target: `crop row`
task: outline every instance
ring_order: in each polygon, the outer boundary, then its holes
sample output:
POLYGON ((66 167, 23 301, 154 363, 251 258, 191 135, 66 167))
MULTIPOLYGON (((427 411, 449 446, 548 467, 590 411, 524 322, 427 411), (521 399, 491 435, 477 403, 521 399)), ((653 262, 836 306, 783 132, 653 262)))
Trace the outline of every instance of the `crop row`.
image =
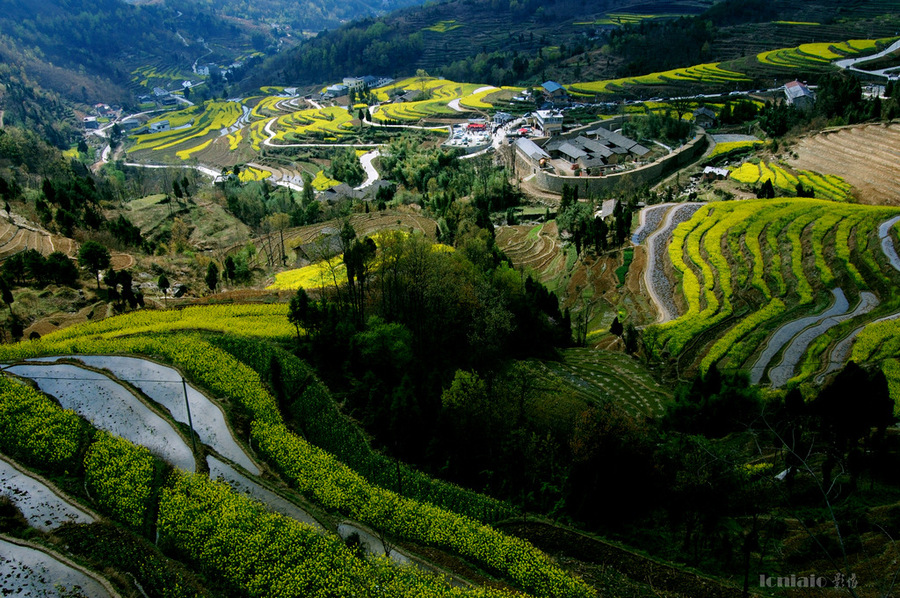
MULTIPOLYGON (((752 67, 745 66, 741 60, 728 63, 709 63, 636 77, 577 83, 569 86, 570 91, 576 94, 593 94, 621 92, 625 88, 635 86, 656 86, 689 83, 710 82, 719 84, 751 80, 747 71, 752 67)), ((878 41, 886 40, 852 40, 838 43, 820 43, 804 44, 798 47, 778 49, 760 53, 756 58, 756 62, 765 66, 791 69, 827 66, 833 59, 857 55, 875 48, 878 41)))
MULTIPOLYGON (((155 482, 154 459, 147 450, 105 433, 96 433, 84 459, 85 485, 98 505, 113 518, 136 528, 157 511, 150 503, 158 492, 157 539, 162 547, 200 566, 208 575, 218 577, 241 594, 256 596, 328 596, 377 595, 401 598, 417 596, 502 597, 513 596, 509 591, 480 588, 469 590, 451 588, 446 579, 411 568, 397 568, 384 561, 360 560, 338 537, 322 535, 310 526, 266 510, 262 505, 204 476, 175 471, 164 484, 155 482)), ((73 448, 58 465, 77 472, 76 458, 90 425, 54 404, 48 397, 4 377, 0 381, 0 441, 5 452, 26 456, 25 461, 46 469, 45 451, 22 434, 6 434, 17 423, 33 430, 50 423, 43 435, 52 444, 73 448), (62 427, 52 424, 62 421, 72 425, 62 427)), ((190 589, 178 585, 166 588, 166 596, 194 595, 190 589)))
MULTIPOLYGON (((866 249, 879 224, 896 212, 890 208, 857 205, 799 198, 716 203, 714 210, 709 206, 698 211, 691 220, 680 225, 673 233, 669 253, 674 268, 681 274, 683 291, 688 309, 679 319, 649 328, 648 339, 659 348, 665 347, 673 356, 679 354, 687 342, 719 323, 732 313, 732 297, 753 286, 765 296, 766 302, 761 309, 752 311, 717 338, 699 364, 704 370, 727 354, 733 364, 739 366, 735 350, 745 359, 753 349, 746 342, 760 343, 770 321, 776 321, 787 309, 812 304, 817 293, 829 288, 840 278, 854 280, 860 290, 874 286, 886 290, 895 285, 879 263, 874 252, 866 249), (702 284, 694 270, 688 267, 688 261, 693 262, 703 278, 702 284), (789 286, 784 279, 787 272, 792 276, 789 286), (853 237, 856 241, 855 251, 850 251, 853 237), (731 254, 731 261, 723 254, 726 248, 731 254)), ((821 355, 827 347, 814 344, 813 348, 821 355)), ((804 365, 806 376, 816 371, 804 365)), ((896 347, 889 345, 888 356, 896 347)), ((885 327, 898 325, 885 322, 885 327)), ((900 341, 896 348, 900 354, 900 341)))
MULTIPOLYGON (((213 132, 233 126, 243 114, 240 103, 235 102, 219 102, 211 101, 206 103, 202 112, 193 118, 195 107, 187 109, 193 124, 186 128, 175 128, 165 131, 137 136, 137 142, 129 151, 136 151, 145 149, 162 150, 168 149, 195 139, 201 138, 213 132)), ((169 120, 171 126, 178 127, 177 122, 186 117, 184 113, 177 112, 165 115, 155 120, 169 120)))
POLYGON ((717 143, 712 152, 707 157, 708 161, 723 156, 751 150, 755 147, 763 144, 763 141, 757 141, 745 140, 743 141, 738 141, 717 143))
POLYGON ((565 573, 527 542, 506 536, 475 520, 432 505, 403 497, 372 484, 331 455, 292 433, 284 425, 276 401, 263 387, 259 374, 211 345, 184 336, 152 335, 111 338, 89 338, 72 335, 58 339, 52 334, 35 341, 4 348, 1 356, 6 358, 27 357, 50 353, 94 353, 127 352, 158 355, 175 364, 217 396, 230 398, 250 419, 252 442, 298 490, 323 505, 351 516, 378 529, 384 529, 401 538, 452 551, 477 564, 509 579, 522 588, 541 596, 589 596, 592 592, 584 584, 565 573))
POLYGON ((833 175, 823 175, 810 171, 801 170, 795 173, 780 165, 773 163, 767 163, 760 161, 759 163, 747 162, 732 170, 731 175, 732 179, 744 184, 755 185, 770 180, 775 188, 787 194, 796 194, 798 182, 806 189, 812 189, 816 197, 840 201, 848 201, 851 197, 851 186, 840 177, 833 175))
POLYGON ((295 330, 287 321, 287 304, 242 304, 238 305, 223 305, 195 306, 177 310, 148 311, 137 311, 95 322, 84 322, 58 331, 48 338, 57 343, 62 340, 92 338, 114 339, 120 336, 160 332, 203 329, 242 336, 255 336, 277 340, 286 340, 294 336, 295 330))

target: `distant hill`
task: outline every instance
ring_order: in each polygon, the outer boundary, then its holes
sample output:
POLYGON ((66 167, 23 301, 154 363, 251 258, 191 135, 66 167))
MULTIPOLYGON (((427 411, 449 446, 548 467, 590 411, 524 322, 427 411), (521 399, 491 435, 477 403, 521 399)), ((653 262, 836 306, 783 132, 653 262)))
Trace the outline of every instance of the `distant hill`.
MULTIPOLYGON (((394 76, 409 75, 422 68, 432 73, 458 61, 484 55, 484 62, 490 62, 494 52, 516 53, 526 58, 541 58, 541 63, 532 69, 536 79, 544 67, 575 51, 579 53, 592 46, 597 28, 616 27, 608 18, 609 13, 651 18, 699 14, 714 4, 712 0, 673 0, 648 3, 640 0, 599 0, 587 3, 577 0, 451 0, 402 10, 385 17, 364 20, 346 25, 339 30, 326 32, 272 59, 267 68, 257 70, 252 79, 253 86, 268 78, 295 83, 316 83, 338 79, 343 76, 367 73, 394 76)), ((494 62, 484 65, 489 72, 494 66, 505 71, 513 66, 494 62)), ((520 64, 510 79, 522 79, 523 69, 520 64)))
POLYGON ((44 88, 58 92, 71 99, 86 103, 126 103, 131 97, 132 70, 145 64, 176 65, 190 72, 193 61, 204 55, 229 50, 232 55, 252 47, 254 29, 246 24, 223 21, 218 17, 190 3, 184 3, 177 9, 163 3, 141 6, 136 6, 117 0, 4 0, 0 18, 0 62, 21 68, 44 88))
POLYGON ((296 33, 309 32, 316 32, 339 27, 343 24, 357 19, 382 15, 397 9, 422 4, 422 0, 343 0, 339 2, 332 0, 255 0, 251 2, 243 0, 186 0, 167 0, 168 6, 179 7, 184 3, 224 17, 243 19, 271 25, 287 26, 296 33))
POLYGON ((532 85, 551 78, 569 82, 626 76, 683 67, 702 62, 731 59, 772 48, 794 46, 798 43, 893 36, 900 27, 900 0, 813 0, 801 3, 784 0, 603 0, 587 3, 577 0, 451 0, 402 10, 387 16, 349 24, 337 30, 326 32, 270 59, 264 67, 256 69, 246 83, 248 88, 266 84, 299 84, 326 83, 355 73, 404 77, 424 68, 429 74, 462 81, 475 81, 497 85, 532 85))

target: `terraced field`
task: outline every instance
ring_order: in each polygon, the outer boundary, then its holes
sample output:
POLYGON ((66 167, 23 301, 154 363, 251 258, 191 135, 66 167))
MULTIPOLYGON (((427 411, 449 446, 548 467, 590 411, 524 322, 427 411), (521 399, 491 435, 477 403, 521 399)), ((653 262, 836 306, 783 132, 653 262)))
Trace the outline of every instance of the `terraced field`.
MULTIPOLYGON (((419 232, 431 238, 435 237, 436 225, 432 220, 418 215, 395 211, 387 211, 374 213, 353 215, 348 219, 360 237, 368 236, 381 230, 387 230, 394 229, 406 232, 419 232)), ((324 235, 335 233, 341 227, 341 222, 333 220, 312 225, 285 230, 285 246, 290 250, 295 250, 299 247, 311 244, 324 235)))
MULTIPOLYGON (((893 208, 856 205, 809 199, 778 199, 707 204, 671 233, 671 242, 660 264, 649 264, 650 271, 671 268, 677 276, 687 309, 676 319, 647 328, 645 338, 659 354, 664 351, 676 358, 682 372, 694 369, 705 370, 717 363, 721 370, 750 370, 752 381, 781 386, 791 383, 820 381, 838 367, 834 360, 846 357, 855 337, 859 336, 853 355, 870 328, 862 329, 869 322, 885 320, 871 328, 897 325, 892 315, 900 311, 900 260, 894 247, 899 211, 893 208)), ((637 237, 651 239, 639 228, 637 237)), ((651 212, 647 220, 659 221, 651 212)))
POLYGON ((558 232, 555 222, 536 225, 518 225, 499 228, 496 240, 498 246, 513 262, 517 267, 521 267, 534 272, 542 279, 553 275, 549 270, 551 265, 560 255, 561 246, 558 237, 558 232))
POLYGON ((386 102, 392 93, 414 91, 422 91, 428 98, 422 100, 382 105, 373 115, 377 121, 418 121, 424 119, 438 117, 458 116, 458 112, 449 106, 451 101, 460 100, 459 104, 481 104, 482 96, 474 96, 476 91, 488 95, 481 85, 475 84, 463 84, 443 79, 423 79, 409 78, 385 87, 373 90, 379 100, 386 102))
POLYGON ((655 417, 661 415, 673 395, 658 382, 640 362, 623 353, 582 348, 565 349, 561 361, 536 362, 539 380, 552 387, 558 383, 588 404, 610 401, 631 415, 637 417, 655 417))
POLYGON ((873 124, 844 128, 803 138, 793 150, 798 157, 789 161, 793 167, 832 173, 841 177, 858 190, 859 200, 864 203, 875 204, 900 205, 900 189, 895 182, 900 179, 900 124, 873 124))
POLYGON ((55 251, 61 251, 73 257, 78 250, 75 242, 67 238, 51 234, 47 232, 30 227, 26 228, 8 220, 1 220, 0 225, 0 260, 29 249, 35 249, 45 256, 55 251))
POLYGON ((829 43, 819 43, 803 44, 796 47, 764 51, 754 57, 719 63, 708 63, 640 76, 600 81, 576 83, 567 87, 575 95, 590 95, 634 91, 641 88, 673 88, 692 89, 699 85, 710 86, 722 89, 733 89, 735 83, 749 82, 762 73, 800 71, 805 72, 828 69, 833 60, 861 55, 872 52, 880 45, 886 45, 889 40, 851 40, 829 43))
POLYGON ((646 209, 641 215, 641 225, 633 237, 633 242, 641 243, 646 239, 648 259, 644 274, 644 285, 657 307, 659 323, 665 323, 677 317, 678 311, 675 301, 675 292, 676 282, 669 278, 664 262, 666 258, 666 245, 672 237, 674 230, 682 223, 691 218, 702 205, 694 203, 690 204, 663 204, 646 209))
POLYGON ((761 162, 746 162, 738 167, 731 167, 731 179, 754 187, 769 180, 779 195, 789 196, 797 193, 798 185, 802 185, 806 190, 812 190, 817 198, 822 198, 837 201, 849 201, 853 198, 851 185, 841 177, 831 174, 825 175, 809 170, 797 170, 771 162, 761 162))
MULTIPOLYGON (((507 505, 429 477, 389 460, 385 468, 365 467, 358 471, 291 431, 284 423, 275 398, 268 392, 256 367, 265 372, 274 358, 285 365, 284 376, 305 391, 298 393, 297 407, 323 426, 309 425, 306 435, 334 445, 344 456, 369 448, 352 423, 342 418, 328 393, 302 363, 267 342, 257 343, 247 336, 264 339, 279 338, 286 305, 216 306, 191 308, 183 312, 149 311, 70 328, 28 343, 4 347, 3 360, 70 354, 75 347, 79 354, 152 354, 178 368, 170 376, 176 384, 182 375, 203 386, 207 397, 213 397, 240 414, 242 434, 233 439, 252 446, 254 458, 271 464, 268 476, 288 483, 271 485, 231 466, 218 455, 208 462, 213 473, 276 511, 288 510, 288 518, 267 512, 264 506, 238 496, 231 487, 177 470, 165 477, 154 475, 160 464, 147 448, 94 429, 101 426, 158 449, 164 458, 191 470, 191 465, 164 453, 180 443, 164 441, 159 432, 171 423, 165 410, 144 400, 144 395, 180 410, 179 391, 160 393, 147 374, 158 370, 115 360, 110 366, 144 391, 140 397, 123 385, 113 389, 114 377, 71 365, 18 363, 7 369, 35 380, 77 411, 96 394, 108 400, 98 412, 87 409, 88 423, 30 387, 0 377, 0 424, 4 448, 38 463, 81 475, 81 444, 89 443, 83 467, 85 488, 108 516, 135 527, 150 521, 163 541, 211 576, 217 576, 234 595, 254 592, 264 595, 345 595, 509 597, 514 592, 461 585, 413 568, 400 570, 356 558, 340 540, 295 514, 310 502, 337 517, 332 522, 350 519, 349 526, 387 529, 392 538, 456 555, 529 595, 587 597, 595 592, 578 579, 569 576, 529 543, 503 535, 479 520, 451 509, 486 518, 507 517, 507 505), (405 494, 400 496, 367 479, 403 469, 405 494), (242 331, 231 336, 201 335, 196 331, 221 326, 242 331), (122 416, 142 406, 160 419, 122 416), (193 318, 189 333, 178 333, 185 316, 193 318), (263 567, 267 573, 264 580, 256 574, 263 567), (158 433, 143 434, 145 427, 158 433)), ((96 366, 108 358, 96 357, 96 366)))

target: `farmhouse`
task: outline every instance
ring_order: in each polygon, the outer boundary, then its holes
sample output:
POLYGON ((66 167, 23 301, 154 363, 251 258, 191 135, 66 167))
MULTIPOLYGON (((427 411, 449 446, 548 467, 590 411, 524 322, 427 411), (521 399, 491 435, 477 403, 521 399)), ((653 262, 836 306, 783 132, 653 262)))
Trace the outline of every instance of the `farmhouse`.
POLYGON ((357 91, 361 90, 365 86, 365 82, 363 77, 345 77, 342 82, 344 87, 346 87, 348 91, 357 91))
POLYGON ((785 84, 784 89, 785 95, 788 103, 800 110, 805 111, 812 109, 815 103, 816 98, 814 93, 804 84, 796 80, 785 84))
POLYGON ((121 121, 120 126, 124 131, 128 132, 132 131, 136 129, 140 126, 140 121, 133 119, 128 119, 121 121))
POLYGON ((696 125, 705 128, 711 128, 715 126, 717 122, 716 114, 710 108, 702 107, 693 111, 693 117, 696 125))
POLYGON ((620 154, 631 153, 638 157, 642 157, 649 153, 649 149, 641 145, 636 141, 630 139, 618 133, 606 129, 602 127, 598 127, 597 129, 587 132, 586 135, 591 136, 596 136, 597 140, 611 148, 614 153, 620 154))
POLYGON ((619 203, 619 200, 615 199, 611 199, 607 200, 604 200, 601 205, 601 209, 595 213, 595 218, 598 217, 605 220, 612 218, 619 203))
POLYGON ((574 132, 557 136, 542 144, 542 150, 552 158, 552 164, 559 172, 566 172, 582 170, 593 175, 602 175, 604 171, 613 168, 618 164, 628 159, 634 159, 646 156, 651 151, 637 142, 622 135, 601 127, 595 130, 574 132))
POLYGON ((170 130, 170 120, 164 120, 158 121, 149 125, 149 129, 150 133, 154 133, 166 131, 170 130))
POLYGON ((492 120, 493 124, 500 125, 504 125, 514 119, 511 114, 504 112, 498 112, 493 115, 492 120))
POLYGON ((541 89, 545 97, 548 101, 561 100, 567 98, 567 93, 564 87, 555 81, 547 81, 542 84, 541 89))
POLYGON ((98 121, 96 117, 90 116, 92 117, 87 117, 83 118, 83 124, 86 130, 94 130, 99 129, 99 125, 98 121))
POLYGON ((340 97, 348 94, 348 86, 341 84, 336 84, 326 88, 325 96, 334 97, 340 97))
POLYGON ((707 166, 703 170, 702 180, 706 182, 718 180, 724 180, 730 176, 730 171, 725 168, 718 168, 707 166))
POLYGON ((538 169, 543 168, 551 158, 549 154, 528 138, 518 138, 515 142, 517 157, 531 168, 532 174, 536 173, 538 169))
POLYGON ((541 130, 543 135, 550 136, 558 134, 562 131, 563 115, 561 112, 548 110, 540 110, 535 113, 535 125, 541 130))

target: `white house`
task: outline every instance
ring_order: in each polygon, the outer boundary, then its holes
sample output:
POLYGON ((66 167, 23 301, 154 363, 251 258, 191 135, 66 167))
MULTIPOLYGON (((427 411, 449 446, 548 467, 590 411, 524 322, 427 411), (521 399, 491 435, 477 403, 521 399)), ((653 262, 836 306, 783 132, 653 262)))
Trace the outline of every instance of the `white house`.
POLYGON ((785 84, 784 89, 788 104, 804 111, 809 110, 813 107, 816 99, 815 94, 804 84, 796 80, 785 84))
POLYGON ((158 121, 149 125, 149 129, 150 133, 154 133, 167 131, 171 129, 170 122, 168 119, 164 120, 158 121))
POLYGON ((548 110, 540 110, 535 113, 535 122, 538 128, 540 128, 544 135, 549 136, 562 132, 563 115, 561 112, 548 110))

